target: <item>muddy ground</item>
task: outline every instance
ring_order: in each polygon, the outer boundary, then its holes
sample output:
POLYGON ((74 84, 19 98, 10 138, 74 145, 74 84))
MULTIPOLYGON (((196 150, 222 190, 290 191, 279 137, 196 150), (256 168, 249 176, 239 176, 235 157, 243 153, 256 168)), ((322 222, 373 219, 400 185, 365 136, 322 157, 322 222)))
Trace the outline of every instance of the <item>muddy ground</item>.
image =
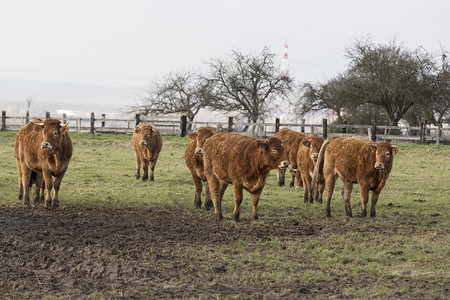
POLYGON ((212 217, 198 217, 201 212, 168 210, 157 208, 84 208, 64 207, 54 210, 46 210, 42 208, 19 207, 15 208, 0 207, 0 294, 0 298, 18 299, 26 297, 36 299, 45 297, 87 299, 85 298, 133 299, 150 298, 154 299, 167 298, 203 298, 286 299, 344 297, 341 291, 353 285, 361 286, 373 283, 374 277, 349 278, 345 283, 338 279, 312 283, 282 284, 278 281, 249 284, 234 274, 227 274, 231 268, 233 253, 229 253, 230 259, 229 265, 209 258, 208 253, 197 252, 192 249, 204 249, 205 244, 209 252, 213 252, 220 247, 240 241, 250 244, 273 239, 279 240, 312 239, 323 229, 318 226, 301 224, 294 222, 263 224, 243 221, 237 224, 229 222, 215 222, 212 217))

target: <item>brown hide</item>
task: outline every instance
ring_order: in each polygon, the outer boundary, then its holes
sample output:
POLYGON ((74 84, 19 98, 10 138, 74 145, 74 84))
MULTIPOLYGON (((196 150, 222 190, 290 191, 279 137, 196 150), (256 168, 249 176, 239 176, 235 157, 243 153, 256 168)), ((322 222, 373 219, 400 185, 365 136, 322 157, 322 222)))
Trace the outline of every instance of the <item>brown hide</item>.
MULTIPOLYGON (((278 138, 282 141, 284 141, 283 146, 285 150, 286 157, 287 157, 290 164, 290 169, 297 169, 297 163, 296 156, 299 146, 301 142, 306 136, 305 134, 287 128, 283 128, 273 135, 278 138)), ((277 169, 278 186, 284 186, 285 182, 285 170, 277 169)), ((295 177, 295 173, 291 172, 291 176, 290 187, 294 186, 295 177)))
POLYGON ((257 212, 257 205, 269 171, 278 167, 287 168, 289 163, 286 159, 283 146, 278 138, 272 137, 265 140, 258 139, 235 133, 231 133, 217 132, 205 142, 203 147, 204 155, 205 172, 214 205, 216 218, 222 219, 221 205, 222 197, 229 183, 233 184, 235 201, 235 207, 233 214, 235 220, 239 220, 239 207, 242 201, 242 192, 244 188, 252 195, 252 215, 254 219, 258 219, 257 212))
POLYGON ((159 156, 162 146, 162 139, 160 133, 153 125, 143 122, 138 124, 134 130, 132 139, 132 143, 134 151, 136 163, 136 179, 139 179, 141 176, 141 163, 143 172, 142 180, 144 181, 149 178, 148 173, 149 163, 151 168, 150 177, 150 181, 154 181, 154 172, 155 166, 159 156))
MULTIPOLYGON (((203 150, 202 148, 205 141, 215 133, 208 125, 207 127, 198 129, 198 130, 190 134, 188 144, 186 148, 185 155, 185 162, 191 174, 194 184, 196 191, 194 201, 194 207, 201 208, 201 204, 202 182, 206 182, 206 177, 204 173, 203 154, 203 150)), ((205 208, 209 210, 212 206, 212 203, 209 191, 208 184, 206 187, 206 193, 205 208)))
MULTIPOLYGON (((31 171, 29 182, 30 189, 35 184, 35 189, 33 199, 33 204, 36 205, 44 202, 44 186, 45 188, 43 176, 41 171, 31 171)), ((16 137, 14 146, 15 150, 15 156, 17 164, 18 174, 19 193, 18 196, 19 201, 23 201, 23 181, 21 169, 20 156, 20 152, 21 138, 19 138, 19 134, 23 136, 28 129, 24 128, 21 129, 16 137)), ((38 118, 34 120, 29 124, 36 123, 43 123, 43 119, 38 118)), ((41 132, 43 128, 42 126, 34 125, 33 129, 41 132)))
MULTIPOLYGON (((59 200, 58 195, 61 182, 66 171, 73 152, 73 148, 66 124, 62 125, 60 121, 55 119, 47 119, 43 122, 38 118, 34 124, 31 122, 23 127, 16 136, 15 149, 18 162, 18 168, 20 165, 19 176, 22 180, 22 187, 19 183, 19 198, 23 188, 23 201, 24 205, 29 205, 29 197, 28 190, 31 183, 36 182, 36 188, 40 187, 43 188, 41 173, 45 181, 45 186, 47 193, 45 203, 46 208, 59 206, 59 200), (51 191, 54 187, 54 194, 51 200, 51 191), (52 175, 55 179, 53 183, 52 175)), ((36 200, 36 193, 34 198, 36 200)))
MULTIPOLYGON (((324 142, 323 138, 314 134, 309 136, 302 140, 298 149, 296 160, 297 160, 297 168, 296 177, 301 179, 303 183, 304 190, 304 202, 313 202, 313 195, 314 191, 312 187, 312 177, 316 161, 321 147, 324 142)), ((315 201, 322 203, 322 195, 324 188, 324 182, 322 177, 319 181, 318 193, 316 193, 315 201)))
POLYGON ((352 217, 350 202, 350 198, 353 184, 357 183, 360 189, 361 207, 361 217, 367 216, 366 207, 370 191, 372 191, 370 217, 376 217, 376 205, 379 195, 387 180, 393 164, 393 156, 398 152, 398 148, 387 142, 379 142, 375 143, 369 140, 360 138, 335 137, 327 140, 322 147, 319 157, 317 165, 322 166, 323 174, 326 184, 327 198, 327 204, 326 211, 327 217, 331 217, 330 204, 336 179, 339 177, 343 180, 344 190, 343 194, 347 216, 352 217))

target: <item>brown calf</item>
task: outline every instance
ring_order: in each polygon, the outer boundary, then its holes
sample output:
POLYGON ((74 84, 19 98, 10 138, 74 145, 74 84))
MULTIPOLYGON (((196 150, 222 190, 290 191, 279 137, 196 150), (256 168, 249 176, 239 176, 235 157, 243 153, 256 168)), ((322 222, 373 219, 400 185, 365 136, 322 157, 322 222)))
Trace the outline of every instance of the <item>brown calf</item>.
MULTIPOLYGON (((32 171, 30 177, 29 185, 30 189, 35 184, 35 189, 33 199, 33 205, 37 205, 39 203, 44 203, 44 189, 45 187, 42 172, 37 171, 32 171)), ((15 156, 17 164, 18 172, 19 195, 18 196, 19 201, 23 202, 23 182, 22 177, 21 166, 19 157, 20 139, 16 137, 14 146, 15 150, 15 156)), ((34 124, 34 130, 42 131, 43 127, 34 124)), ((29 124, 36 123, 40 123, 44 122, 38 118, 34 120, 29 124)), ((20 129, 23 131, 26 129, 20 129)))
MULTIPOLYGON (((203 150, 202 148, 205 141, 215 133, 208 125, 207 127, 198 129, 198 130, 190 134, 189 135, 189 141, 185 153, 185 162, 191 174, 194 184, 196 193, 195 191, 194 207, 201 208, 201 195, 203 186, 203 182, 207 181, 204 171, 203 154, 203 150)), ((206 185, 206 194, 205 207, 208 211, 212 207, 212 203, 208 185, 206 185)))
MULTIPOLYGON (((297 160, 297 164, 296 177, 301 179, 303 183, 304 191, 304 203, 308 202, 313 203, 313 195, 314 191, 312 187, 312 177, 314 170, 315 165, 319 155, 320 148, 324 142, 323 138, 314 134, 303 139, 298 149, 296 160, 297 160)), ((318 190, 315 196, 315 201, 322 203, 322 196, 325 185, 323 178, 323 176, 318 177, 319 181, 318 190)))
MULTIPOLYGON (((47 193, 44 207, 59 207, 59 200, 58 195, 61 182, 66 171, 73 151, 72 143, 68 133, 68 129, 67 124, 61 124, 60 120, 51 119, 47 119, 43 122, 29 123, 22 128, 17 135, 15 144, 16 154, 18 158, 19 176, 22 180, 22 186, 19 186, 19 198, 23 189, 23 201, 24 205, 29 205, 29 187, 32 182, 32 178, 35 177, 36 184, 36 188, 43 187, 40 176, 41 171, 45 182, 45 186, 47 193), (54 187, 54 192, 53 199, 51 199, 51 191, 54 187), (54 183, 52 177, 55 177, 54 183)), ((33 202, 36 204, 36 192, 33 202)))
POLYGON ((150 176, 150 181, 154 181, 154 171, 157 160, 162 147, 162 139, 160 133, 153 125, 143 122, 138 124, 134 130, 132 140, 136 163, 136 179, 140 179, 141 175, 140 171, 142 163, 143 174, 142 179, 144 181, 148 179, 148 168, 150 162, 150 167, 151 171, 150 176))
MULTIPOLYGON (((296 157, 298 148, 301 142, 306 136, 305 134, 287 128, 283 128, 273 135, 283 141, 283 145, 285 152, 287 158, 290 164, 291 169, 297 169, 297 162, 296 157)), ((277 174, 278 182, 278 186, 285 186, 285 174, 286 170, 277 168, 276 170, 277 174)), ((291 176, 290 187, 294 187, 295 176, 295 172, 291 172, 291 176)))
POLYGON ((397 147, 387 142, 379 142, 375 143, 370 140, 359 138, 334 137, 329 139, 322 145, 314 172, 313 181, 321 170, 322 170, 326 185, 326 216, 331 218, 330 204, 336 180, 339 176, 343 182, 343 195, 347 216, 352 217, 350 201, 351 192, 354 182, 358 184, 360 189, 361 205, 361 217, 367 216, 366 207, 370 191, 372 191, 370 217, 376 217, 376 205, 379 195, 387 180, 393 165, 393 156, 399 151, 397 147))
POLYGON ((233 215, 235 221, 239 221, 239 210, 243 197, 242 189, 246 189, 251 195, 252 199, 252 215, 254 219, 258 219, 257 210, 257 206, 269 171, 277 168, 286 169, 289 165, 284 152, 280 139, 273 137, 264 140, 258 139, 235 133, 216 132, 212 137, 207 139, 203 146, 204 154, 205 173, 211 194, 214 206, 216 219, 222 219, 221 203, 223 196, 228 184, 233 184, 235 203, 233 215))

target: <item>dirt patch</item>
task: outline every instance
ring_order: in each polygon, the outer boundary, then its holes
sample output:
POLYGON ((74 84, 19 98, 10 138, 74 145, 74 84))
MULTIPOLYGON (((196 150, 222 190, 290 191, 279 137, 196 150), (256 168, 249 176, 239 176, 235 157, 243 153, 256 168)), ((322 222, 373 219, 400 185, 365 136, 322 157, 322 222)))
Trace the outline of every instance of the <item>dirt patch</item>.
MULTIPOLYGON (((97 295, 101 298, 236 298, 314 298, 340 294, 344 289, 356 285, 368 285, 375 279, 366 277, 318 281, 314 284, 301 282, 280 284, 280 280, 253 284, 234 274, 229 274, 230 265, 213 259, 217 249, 241 241, 247 245, 271 240, 286 241, 301 238, 312 239, 323 230, 319 225, 307 225, 294 221, 274 221, 272 225, 243 221, 237 224, 229 222, 214 222, 212 212, 166 210, 158 208, 81 208, 65 207, 55 210, 47 210, 40 208, 2 208, 0 210, 0 294, 8 298, 41 298, 48 295, 60 298, 85 298, 97 295), (211 254, 195 251, 202 248, 211 254)), ((234 253, 230 250, 229 257, 232 262, 234 253)), ((310 269, 316 268, 311 264, 310 269)))

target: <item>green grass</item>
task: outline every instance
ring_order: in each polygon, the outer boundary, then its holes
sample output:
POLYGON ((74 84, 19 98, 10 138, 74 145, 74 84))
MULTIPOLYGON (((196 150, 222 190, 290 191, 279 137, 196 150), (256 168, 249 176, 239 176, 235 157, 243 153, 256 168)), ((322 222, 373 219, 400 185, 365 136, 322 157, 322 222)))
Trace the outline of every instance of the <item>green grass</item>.
MULTIPOLYGON (((340 292, 351 298, 447 298, 450 279, 450 214, 450 146, 399 145, 400 151, 395 157, 393 170, 379 198, 376 218, 360 218, 359 192, 356 185, 352 194, 352 208, 355 218, 347 220, 338 184, 331 205, 332 219, 325 219, 324 204, 303 204, 303 190, 277 187, 275 171, 270 174, 259 205, 260 221, 251 221, 251 207, 249 194, 245 192, 241 212, 242 223, 232 222, 233 198, 231 186, 226 192, 223 203, 224 223, 230 226, 269 224, 279 225, 298 221, 303 227, 321 228, 320 233, 310 236, 300 235, 287 238, 280 237, 251 244, 240 240, 213 250, 208 244, 198 248, 167 249, 175 257, 201 257, 206 263, 196 267, 200 279, 214 272, 213 267, 225 265, 227 270, 224 276, 239 278, 241 284, 263 286, 268 283, 279 283, 282 287, 298 282, 328 285, 335 281, 355 283, 340 292)), ((184 154, 187 138, 163 137, 163 147, 155 172, 155 182, 144 182, 135 179, 135 164, 130 135, 91 135, 71 133, 74 146, 74 154, 60 190, 60 202, 62 206, 137 207, 154 206, 192 210, 194 195, 194 190, 189 171, 184 162, 184 154)), ((0 206, 20 206, 17 196, 17 173, 13 146, 16 132, 0 132, 0 206)), ((203 211, 199 217, 209 213, 203 211)), ((178 280, 189 280, 181 276, 178 280)), ((102 295, 91 295, 96 298, 102 295)))

